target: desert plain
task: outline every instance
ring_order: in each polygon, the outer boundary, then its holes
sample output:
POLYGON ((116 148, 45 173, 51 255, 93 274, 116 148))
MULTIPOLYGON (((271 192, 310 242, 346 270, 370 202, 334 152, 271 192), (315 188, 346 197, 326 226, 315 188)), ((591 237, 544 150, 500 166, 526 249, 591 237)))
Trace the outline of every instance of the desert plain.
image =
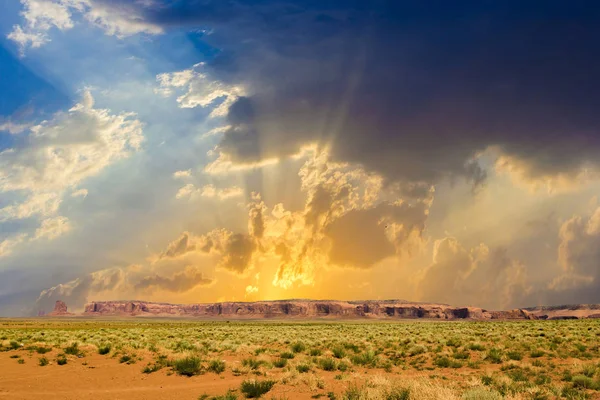
POLYGON ((0 399, 180 399, 227 400, 251 398, 279 399, 445 399, 600 399, 600 323, 599 319, 491 321, 368 320, 354 321, 279 321, 275 320, 203 321, 190 319, 94 318, 71 318, 0 319, 0 399))

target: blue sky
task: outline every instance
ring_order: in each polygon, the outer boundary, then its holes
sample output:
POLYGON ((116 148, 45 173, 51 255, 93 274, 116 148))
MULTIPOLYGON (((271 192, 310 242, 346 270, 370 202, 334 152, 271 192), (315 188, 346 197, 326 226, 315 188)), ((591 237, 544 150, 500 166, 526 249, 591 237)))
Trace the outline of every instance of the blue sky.
POLYGON ((0 0, 0 251, 0 315, 22 315, 48 309, 59 298, 78 310, 89 300, 136 298, 177 302, 298 298, 401 298, 500 308, 562 302, 598 302, 600 212, 598 208, 599 94, 598 10, 582 3, 545 2, 534 7, 511 1, 449 3, 322 1, 218 1, 0 0))

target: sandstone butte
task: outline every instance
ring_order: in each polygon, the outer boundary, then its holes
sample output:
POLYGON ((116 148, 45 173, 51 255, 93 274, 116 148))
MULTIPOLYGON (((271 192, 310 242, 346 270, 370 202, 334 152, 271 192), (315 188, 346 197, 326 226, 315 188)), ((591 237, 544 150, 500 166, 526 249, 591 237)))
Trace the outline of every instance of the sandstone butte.
MULTIPOLYGON (((600 305, 575 305, 525 308, 501 311, 490 311, 476 307, 456 307, 444 304, 410 302, 401 300, 336 301, 324 300, 282 300, 276 301, 207 303, 201 304, 175 304, 138 301, 94 301, 87 304, 81 316, 89 317, 102 316, 133 317, 175 317, 209 319, 369 319, 419 319, 442 320, 515 320, 600 318, 600 305)), ((55 308, 48 316, 74 316, 68 312, 66 304, 57 300, 55 308)))

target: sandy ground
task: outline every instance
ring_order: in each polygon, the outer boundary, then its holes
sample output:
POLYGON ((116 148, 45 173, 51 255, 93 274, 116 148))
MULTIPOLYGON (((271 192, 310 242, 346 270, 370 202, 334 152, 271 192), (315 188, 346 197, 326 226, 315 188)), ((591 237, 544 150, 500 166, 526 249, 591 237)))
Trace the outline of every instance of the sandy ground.
MULTIPOLYGON (((121 364, 114 358, 92 354, 80 359, 71 356, 67 364, 60 366, 55 363, 56 351, 43 355, 50 361, 49 365, 42 367, 38 365, 39 354, 30 355, 23 351, 0 352, 0 399, 26 400, 43 398, 47 400, 54 399, 69 400, 94 399, 98 400, 119 399, 135 400, 168 399, 196 399, 204 393, 211 395, 223 395, 230 389, 238 389, 242 381, 253 377, 253 375, 241 376, 234 376, 229 370, 219 375, 211 373, 193 377, 184 377, 173 374, 168 376, 169 368, 150 374, 144 374, 140 371, 146 364, 146 360, 131 365, 121 364), (18 364, 16 359, 9 358, 13 354, 19 354, 25 359, 25 364, 18 364)), ((305 383, 294 386, 278 384, 264 397, 269 398, 308 399, 318 393, 325 394, 331 390, 340 395, 349 383, 333 379, 339 372, 331 372, 319 371, 318 376, 324 379, 326 383, 325 389, 312 391, 305 383)), ((279 374, 274 374, 275 380, 279 374)), ((268 379, 261 377, 257 379, 268 379)))

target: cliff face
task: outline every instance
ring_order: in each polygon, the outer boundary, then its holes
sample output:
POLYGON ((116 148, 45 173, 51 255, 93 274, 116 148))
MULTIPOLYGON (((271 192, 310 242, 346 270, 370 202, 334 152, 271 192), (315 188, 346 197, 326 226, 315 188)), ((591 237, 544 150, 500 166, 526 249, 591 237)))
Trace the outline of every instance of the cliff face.
POLYGON ((72 313, 68 312, 67 304, 62 301, 58 300, 57 300, 53 311, 47 314, 47 316, 66 316, 75 315, 72 313))
POLYGON ((456 307, 440 304, 414 303, 390 300, 386 301, 365 301, 365 302, 290 300, 288 301, 234 302, 199 304, 177 304, 157 303, 138 301, 120 301, 92 302, 86 305, 84 315, 91 316, 161 316, 248 319, 279 318, 346 318, 350 319, 361 318, 391 319, 418 318, 445 320, 467 319, 476 320, 507 319, 535 319, 535 316, 524 310, 518 310, 498 312, 491 312, 475 307, 456 307))

